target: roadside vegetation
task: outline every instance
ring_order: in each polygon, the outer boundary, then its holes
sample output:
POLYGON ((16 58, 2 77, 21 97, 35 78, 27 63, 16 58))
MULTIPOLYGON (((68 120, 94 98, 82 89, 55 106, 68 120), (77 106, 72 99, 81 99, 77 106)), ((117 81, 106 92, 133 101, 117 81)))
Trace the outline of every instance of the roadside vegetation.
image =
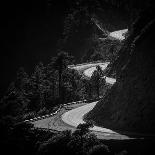
POLYGON ((6 154, 23 154, 44 155, 56 154, 81 155, 91 155, 95 154, 102 153, 109 155, 113 155, 116 153, 121 154, 124 152, 128 152, 124 150, 116 150, 112 150, 100 140, 92 133, 90 132, 89 128, 93 126, 91 122, 88 122, 84 124, 80 124, 74 132, 72 132, 68 130, 62 132, 54 133, 53 133, 48 130, 44 131, 33 128, 33 125, 28 123, 19 123, 15 125, 10 128, 7 128, 4 124, 1 120, 0 125, 0 133, 1 139, 0 143, 1 147, 1 151, 6 154), (2 133, 2 129, 3 131, 4 129, 3 134, 2 133), (5 130, 5 135, 4 133, 5 130))

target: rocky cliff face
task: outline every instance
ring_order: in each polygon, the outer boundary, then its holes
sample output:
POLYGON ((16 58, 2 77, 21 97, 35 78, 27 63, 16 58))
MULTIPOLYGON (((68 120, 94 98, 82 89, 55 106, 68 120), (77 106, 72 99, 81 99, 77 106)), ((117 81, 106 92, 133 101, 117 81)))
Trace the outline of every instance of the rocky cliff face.
POLYGON ((90 119, 94 121, 97 125, 102 126, 116 130, 123 131, 129 131, 143 133, 155 133, 155 45, 155 28, 155 19, 153 13, 150 9, 141 14, 141 15, 133 25, 133 28, 130 35, 126 41, 123 47, 120 51, 117 60, 113 62, 111 67, 116 73, 117 81, 115 84, 102 101, 98 102, 94 109, 87 114, 86 119, 90 119))

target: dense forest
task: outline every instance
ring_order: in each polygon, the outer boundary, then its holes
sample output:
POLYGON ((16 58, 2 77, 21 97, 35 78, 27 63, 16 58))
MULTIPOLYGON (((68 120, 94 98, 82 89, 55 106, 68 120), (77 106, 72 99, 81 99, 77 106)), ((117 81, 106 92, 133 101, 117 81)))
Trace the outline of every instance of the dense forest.
POLYGON ((52 0, 42 0, 35 3, 25 2, 15 12, 16 4, 9 4, 10 14, 3 18, 4 23, 3 27, 5 31, 3 33, 4 38, 3 51, 7 53, 2 56, 2 75, 1 85, 3 89, 0 93, 0 145, 4 154, 41 154, 75 154, 79 155, 84 154, 90 155, 99 154, 147 154, 148 149, 152 149, 150 141, 130 141, 120 142, 100 140, 89 129, 94 123, 100 126, 104 125, 110 128, 123 131, 134 131, 149 133, 154 133, 154 127, 154 58, 153 54, 154 50, 154 7, 151 0, 150 1, 116 0, 66 0, 62 2, 52 0), (32 124, 23 122, 25 120, 51 113, 57 110, 60 106, 70 102, 82 100, 92 101, 101 99, 91 112, 85 115, 86 123, 78 125, 74 132, 66 131, 54 133, 49 130, 41 130, 34 128, 32 124), (42 35, 37 36, 41 28, 37 30, 34 38, 31 34, 36 28, 22 28, 30 22, 35 27, 39 24, 38 19, 48 25, 42 25, 43 29, 47 29, 44 35, 50 35, 54 34, 52 30, 57 24, 52 28, 53 22, 57 18, 61 18, 58 25, 60 32, 51 39, 44 37, 44 41, 37 40, 35 43, 38 47, 39 51, 44 51, 44 46, 46 52, 32 52, 38 49, 34 46, 30 48, 34 41, 24 43, 21 33, 31 35, 26 40, 32 39, 42 38, 42 35), (87 78, 77 71, 67 66, 79 63, 97 62, 103 62, 108 61, 110 64, 104 73, 98 65, 91 77, 87 78), (113 31, 126 28, 129 30, 125 41, 107 39, 107 35, 113 31), (105 75, 114 76, 118 81, 112 86, 107 84, 104 78, 105 75), (14 68, 12 66, 17 59, 18 61, 14 68), (106 38, 103 42, 98 38, 106 38), (20 55, 23 62, 19 63, 20 55), (102 29, 97 28, 97 23, 102 29), (55 19, 53 13, 58 16, 55 19), (19 25, 26 23, 23 27, 19 25), (32 21, 36 18, 36 23, 32 21), (5 87, 10 82, 8 88, 5 87), (38 54, 39 58, 34 56, 38 54), (17 72, 11 73, 17 69, 17 72), (26 54, 27 58, 23 59, 26 54), (9 54, 10 58, 6 58, 9 54), (27 59, 30 59, 28 64, 27 59), (12 70, 9 75, 9 70, 12 70), (14 35, 17 37, 15 40, 14 35), (47 41, 48 43, 42 44, 47 41))

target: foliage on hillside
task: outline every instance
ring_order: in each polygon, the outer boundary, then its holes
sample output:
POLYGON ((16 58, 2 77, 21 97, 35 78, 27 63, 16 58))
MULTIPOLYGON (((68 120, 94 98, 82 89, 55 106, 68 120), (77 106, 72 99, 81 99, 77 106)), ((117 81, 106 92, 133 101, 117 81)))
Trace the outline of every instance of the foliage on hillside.
MULTIPOLYGON (((73 134, 71 131, 67 130, 59 133, 55 133, 55 134, 47 130, 47 131, 40 130, 36 129, 34 129, 32 124, 26 123, 18 123, 12 126, 8 126, 5 121, 0 121, 0 135, 1 139, 0 143, 1 147, 1 152, 2 150, 4 154, 17 154, 15 155, 22 154, 26 155, 28 154, 41 155, 58 154, 79 155, 86 155, 94 153, 97 151, 101 153, 105 153, 111 155, 115 154, 115 150, 111 151, 108 146, 99 140, 97 138, 94 134, 90 132, 89 128, 92 126, 91 123, 80 124, 77 128, 73 134)), ((119 152, 121 151, 120 149, 119 152)))

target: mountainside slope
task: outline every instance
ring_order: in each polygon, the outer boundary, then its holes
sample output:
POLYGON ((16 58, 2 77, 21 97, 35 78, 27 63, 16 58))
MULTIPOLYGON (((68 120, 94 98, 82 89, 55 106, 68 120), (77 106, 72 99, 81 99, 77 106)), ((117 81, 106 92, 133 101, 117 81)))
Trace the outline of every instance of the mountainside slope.
POLYGON ((111 129, 123 131, 129 131, 151 133, 155 132, 155 97, 155 61, 155 48, 154 44, 155 42, 154 38, 155 32, 155 23, 153 14, 150 9, 149 11, 143 13, 141 17, 137 20, 133 26, 133 30, 130 35, 122 49, 119 53, 118 59, 114 62, 111 69, 116 71, 117 81, 110 91, 105 97, 102 101, 98 102, 94 109, 87 114, 86 119, 90 119, 95 121, 96 125, 103 126, 111 129))

